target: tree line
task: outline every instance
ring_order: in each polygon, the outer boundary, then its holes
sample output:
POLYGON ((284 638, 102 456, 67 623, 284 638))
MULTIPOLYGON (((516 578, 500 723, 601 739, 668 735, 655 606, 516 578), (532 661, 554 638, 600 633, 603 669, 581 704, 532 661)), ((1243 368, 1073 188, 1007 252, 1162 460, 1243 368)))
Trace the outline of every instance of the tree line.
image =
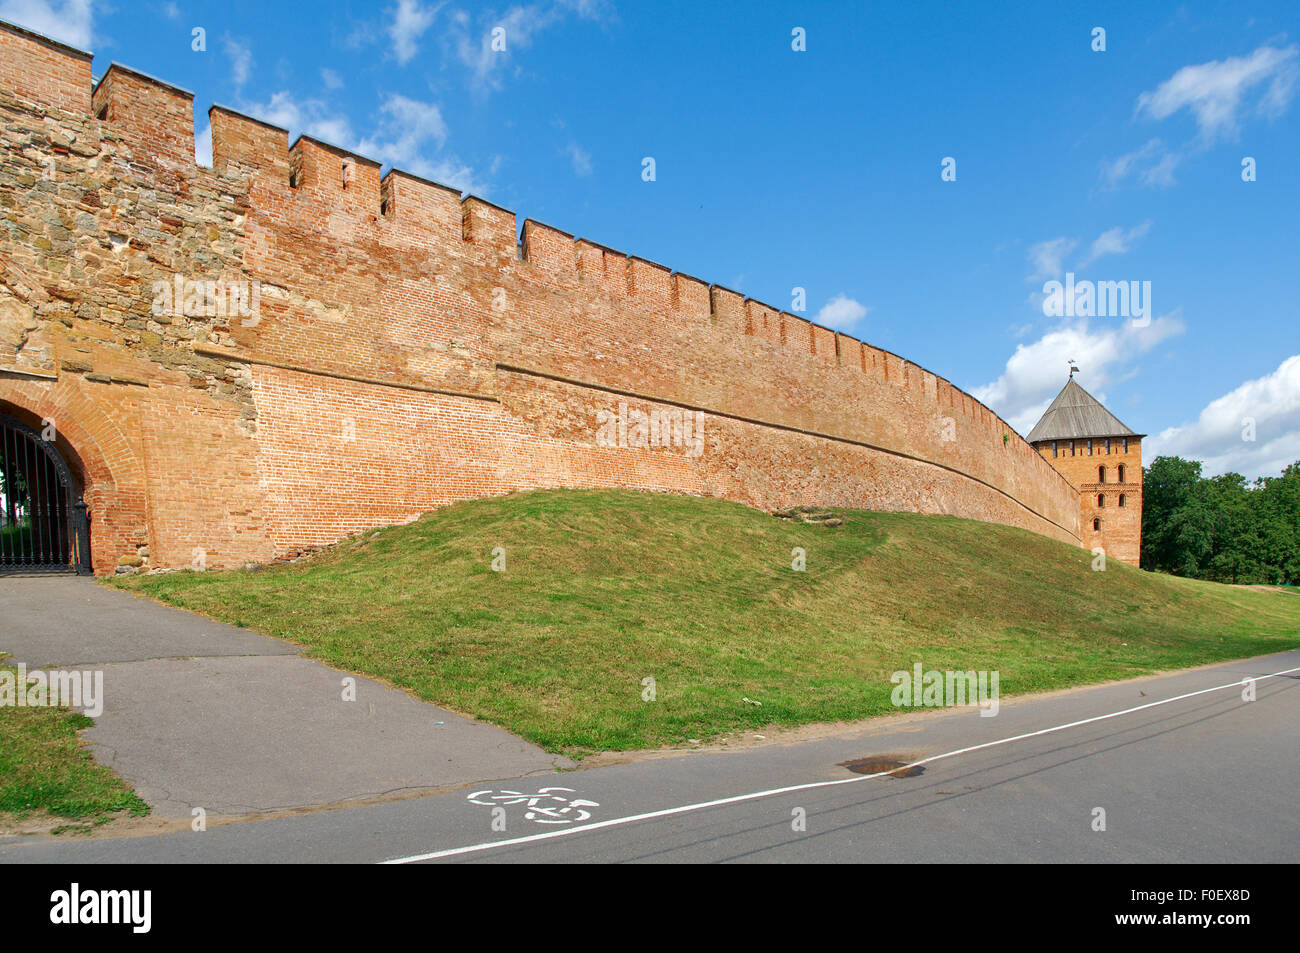
POLYGON ((1241 474, 1229 473, 1212 477, 1201 476, 1201 462, 1160 455, 1144 471, 1141 558, 1142 568, 1211 581, 1242 584, 1300 584, 1300 461, 1287 466, 1279 477, 1263 477, 1249 482, 1241 474))

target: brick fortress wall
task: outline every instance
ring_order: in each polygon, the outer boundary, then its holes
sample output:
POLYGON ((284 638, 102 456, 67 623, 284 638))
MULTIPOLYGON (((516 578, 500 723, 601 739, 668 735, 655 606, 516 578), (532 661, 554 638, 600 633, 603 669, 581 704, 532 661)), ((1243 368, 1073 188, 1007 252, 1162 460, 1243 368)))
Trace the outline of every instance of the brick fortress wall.
POLYGON ((945 380, 895 355, 680 273, 572 236, 484 202, 302 136, 290 149, 286 132, 220 107, 212 108, 213 169, 194 165, 192 95, 114 63, 92 93, 89 55, 0 24, 0 217, 0 410, 57 424, 60 449, 84 477, 97 573, 130 564, 220 567, 271 559, 460 499, 538 487, 629 487, 715 496, 770 509, 805 503, 949 514, 1012 525, 1080 544, 1080 493, 994 413, 945 380), (701 449, 637 446, 635 421, 627 445, 603 446, 602 423, 620 407, 702 420, 701 449), (162 310, 157 288, 179 277, 259 289, 256 315, 187 313, 179 298, 162 310))

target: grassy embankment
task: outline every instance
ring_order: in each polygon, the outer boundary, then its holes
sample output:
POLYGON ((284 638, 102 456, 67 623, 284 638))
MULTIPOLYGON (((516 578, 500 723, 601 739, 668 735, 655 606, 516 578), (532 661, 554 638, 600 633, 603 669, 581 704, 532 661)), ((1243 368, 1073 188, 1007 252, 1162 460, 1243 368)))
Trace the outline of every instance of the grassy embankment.
POLYGON ((122 588, 308 646, 312 656, 337 667, 385 679, 423 698, 505 727, 549 749, 574 752, 639 748, 767 726, 855 719, 891 711, 889 674, 919 661, 927 669, 999 670, 1003 695, 1034 692, 1300 647, 1300 599, 1290 593, 1243 589, 1147 573, 1111 560, 1104 572, 1092 572, 1090 553, 1025 531, 948 517, 849 511, 838 529, 791 524, 734 503, 627 491, 543 491, 456 504, 411 524, 357 537, 305 562, 256 571, 190 572, 113 579, 122 588), (807 549, 807 571, 791 571, 793 547, 807 549), (506 571, 491 571, 493 548, 505 548, 506 571), (656 701, 641 700, 646 677, 656 679, 656 701))

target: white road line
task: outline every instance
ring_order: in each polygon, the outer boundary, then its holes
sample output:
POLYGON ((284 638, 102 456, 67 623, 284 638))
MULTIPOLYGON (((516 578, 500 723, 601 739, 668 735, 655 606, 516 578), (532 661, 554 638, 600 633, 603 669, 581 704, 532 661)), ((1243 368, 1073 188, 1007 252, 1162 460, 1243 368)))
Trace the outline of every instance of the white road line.
POLYGON ((1248 680, 1259 681, 1300 671, 1299 667, 1278 672, 1246 678, 1227 684, 1204 689, 1114 712, 955 750, 922 759, 877 773, 827 781, 811 782, 664 809, 516 838, 486 842, 388 860, 383 864, 405 864, 478 852, 572 835, 603 828, 618 826, 800 791, 863 782, 959 755, 1048 734, 1133 713, 1209 693, 1243 686, 1248 680))

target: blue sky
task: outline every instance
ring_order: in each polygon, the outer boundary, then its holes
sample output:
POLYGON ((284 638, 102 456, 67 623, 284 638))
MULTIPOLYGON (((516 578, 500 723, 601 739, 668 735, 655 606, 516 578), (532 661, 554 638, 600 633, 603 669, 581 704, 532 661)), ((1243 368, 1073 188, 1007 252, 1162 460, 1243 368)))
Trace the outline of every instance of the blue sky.
POLYGON ((532 218, 791 310, 793 288, 807 289, 807 316, 901 354, 977 395, 1025 434, 1066 379, 1068 359, 1079 362, 1082 383, 1147 440, 1146 457, 1173 452, 1254 478, 1300 458, 1300 122, 1300 3, 1097 3, 637 3, 590 0, 493 5, 450 2, 186 3, 0 0, 0 16, 93 51, 96 76, 115 60, 195 91, 200 161, 208 105, 218 102, 472 192, 532 218), (1148 321, 1118 316, 1048 317, 1042 307, 1044 284, 1070 272, 1079 280, 1151 282, 1148 321), (943 158, 956 159, 956 181, 941 178, 943 158), (655 158, 655 181, 642 180, 643 158, 655 158), (1254 158, 1255 181, 1242 181, 1245 157, 1254 158), (504 29, 505 51, 491 49, 496 27, 504 29), (794 28, 804 30, 806 50, 792 49, 794 28), (194 28, 203 28, 206 50, 194 51, 194 28), (1105 29, 1105 51, 1094 50, 1096 27, 1105 29))

